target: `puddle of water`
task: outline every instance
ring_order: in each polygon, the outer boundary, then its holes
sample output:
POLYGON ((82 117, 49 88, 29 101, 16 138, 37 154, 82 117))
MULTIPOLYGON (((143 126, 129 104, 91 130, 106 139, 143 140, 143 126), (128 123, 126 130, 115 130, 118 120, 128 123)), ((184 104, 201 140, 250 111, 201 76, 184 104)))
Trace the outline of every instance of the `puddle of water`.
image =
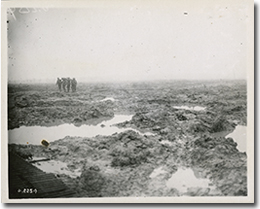
POLYGON ((155 170, 151 173, 149 177, 152 178, 154 178, 161 174, 164 174, 168 172, 162 169, 164 168, 160 167, 155 169, 153 169, 155 170))
POLYGON ((228 138, 229 137, 233 139, 238 145, 237 144, 237 149, 241 152, 246 152, 247 148, 247 139, 246 141, 247 135, 246 137, 247 133, 247 127, 245 126, 237 125, 234 131, 226 136, 225 138, 228 138))
POLYGON ((188 188, 206 188, 215 189, 215 187, 213 186, 211 186, 211 181, 208 179, 200 179, 196 178, 192 169, 188 168, 185 169, 181 168, 179 169, 178 169, 176 173, 173 174, 171 178, 167 181, 166 186, 169 188, 176 188, 179 192, 183 194, 188 192, 188 188))
POLYGON ((96 125, 84 125, 77 127, 72 124, 65 124, 57 126, 48 127, 36 126, 32 126, 28 127, 24 126, 8 131, 8 135, 9 143, 24 144, 31 144, 40 145, 43 139, 47 140, 48 142, 52 142, 56 140, 61 139, 67 136, 89 137, 93 137, 98 135, 102 135, 106 136, 111 135, 117 132, 118 133, 123 132, 128 130, 132 130, 139 133, 141 135, 154 135, 151 133, 142 133, 132 128, 119 128, 112 125, 120 123, 131 120, 132 115, 116 115, 111 120, 105 121, 96 125))
POLYGON ((173 145, 173 143, 167 140, 163 140, 159 143, 164 144, 171 146, 173 145))
POLYGON ((117 100, 111 97, 107 97, 107 98, 100 100, 101 102, 105 101, 109 101, 109 100, 113 102, 117 100))
POLYGON ((204 107, 198 106, 193 107, 183 106, 174 106, 175 109, 183 109, 188 110, 199 111, 203 111, 207 108, 204 107))
POLYGON ((45 172, 48 173, 60 174, 64 174, 70 176, 72 178, 76 178, 81 175, 80 169, 77 169, 73 172, 69 170, 66 163, 59 161, 50 160, 50 161, 39 162, 37 163, 33 163, 33 165, 45 172))

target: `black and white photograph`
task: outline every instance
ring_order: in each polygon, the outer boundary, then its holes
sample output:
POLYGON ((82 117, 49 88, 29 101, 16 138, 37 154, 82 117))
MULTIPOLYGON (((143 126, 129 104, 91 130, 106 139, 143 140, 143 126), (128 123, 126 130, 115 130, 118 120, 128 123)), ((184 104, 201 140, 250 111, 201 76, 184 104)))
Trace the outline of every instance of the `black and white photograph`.
POLYGON ((24 1, 2 2, 2 59, 7 61, 2 66, 2 132, 2 152, 6 158, 2 160, 2 202, 18 202, 126 202, 131 203, 144 202, 157 203, 207 202, 254 203, 254 197, 254 50, 254 8, 253 1, 236 0, 196 1, 165 0, 133 1, 126 0, 90 1, 44 2, 39 3, 24 1))

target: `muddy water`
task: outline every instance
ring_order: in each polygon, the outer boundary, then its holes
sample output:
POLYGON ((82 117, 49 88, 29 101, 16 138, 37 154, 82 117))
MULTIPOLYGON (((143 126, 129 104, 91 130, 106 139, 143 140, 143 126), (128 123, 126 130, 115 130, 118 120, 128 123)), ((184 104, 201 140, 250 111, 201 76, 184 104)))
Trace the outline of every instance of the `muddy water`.
POLYGON ((108 97, 106 98, 99 101, 103 101, 101 102, 106 101, 112 101, 113 102, 117 100, 111 97, 108 97))
POLYGON ((166 140, 164 140, 159 143, 166 145, 173 146, 173 142, 166 140))
POLYGON ((204 107, 198 106, 193 107, 183 106, 174 106, 175 109, 183 109, 188 110, 199 111, 203 111, 207 108, 204 107))
POLYGON ((50 142, 67 137, 65 136, 93 137, 97 135, 104 135, 106 136, 111 135, 117 132, 118 133, 123 132, 128 130, 132 130, 137 132, 142 135, 151 135, 151 133, 141 133, 135 129, 129 128, 119 128, 112 125, 123 122, 131 120, 132 115, 116 115, 111 120, 105 121, 96 125, 84 125, 77 127, 72 124, 64 124, 62 125, 49 127, 35 126, 28 127, 24 126, 8 131, 9 143, 24 144, 34 144, 39 145, 43 139, 48 140, 46 141, 50 142))
POLYGON ((210 180, 208 179, 196 178, 192 169, 190 168, 179 168, 176 173, 175 172, 167 182, 166 185, 169 188, 174 188, 178 190, 181 194, 184 194, 188 192, 189 190, 189 188, 201 188, 213 190, 216 188, 210 184, 212 184, 210 180))
POLYGON ((175 189, 177 190, 179 195, 182 196, 200 196, 205 195, 209 196, 214 195, 221 195, 221 193, 213 184, 209 179, 205 178, 198 178, 198 172, 196 176, 194 172, 191 168, 180 167, 175 173, 171 174, 167 171, 167 169, 162 166, 155 169, 154 170, 150 175, 151 180, 150 184, 159 189, 162 187, 170 189, 175 189), (169 177, 170 174, 170 179, 169 177))
POLYGON ((233 139, 238 145, 237 144, 237 149, 241 152, 246 152, 247 148, 247 142, 246 138, 247 134, 247 127, 245 126, 238 125, 233 132, 227 135, 226 138, 231 137, 229 138, 233 138, 233 139))
POLYGON ((81 173, 79 169, 78 169, 74 171, 73 172, 68 169, 67 165, 68 164, 63 162, 54 160, 49 160, 51 161, 47 161, 41 162, 33 163, 36 167, 47 173, 62 174, 64 174, 70 176, 72 178, 76 178, 81 175, 81 173))
POLYGON ((154 170, 150 175, 149 177, 152 178, 154 178, 158 176, 159 175, 167 173, 164 169, 163 171, 163 167, 161 167, 154 169, 154 170))

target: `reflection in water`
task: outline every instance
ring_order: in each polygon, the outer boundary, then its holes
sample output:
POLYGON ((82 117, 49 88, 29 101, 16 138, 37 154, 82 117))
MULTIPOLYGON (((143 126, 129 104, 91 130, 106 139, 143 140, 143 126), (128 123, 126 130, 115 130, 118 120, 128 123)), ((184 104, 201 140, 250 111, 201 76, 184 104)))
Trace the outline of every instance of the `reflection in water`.
POLYGON ((237 125, 234 131, 226 136, 226 138, 230 137, 231 138, 238 144, 237 149, 241 152, 246 152, 247 148, 247 139, 246 141, 247 127, 245 126, 237 125))
POLYGON ((183 169, 184 168, 179 168, 177 172, 173 174, 171 178, 167 181, 166 186, 169 188, 174 188, 178 190, 179 192, 183 194, 188 192, 188 188, 204 188, 215 189, 215 187, 214 186, 210 186, 211 182, 209 179, 199 179, 195 177, 193 170, 189 168, 183 169))
POLYGON ((151 133, 145 133, 143 134, 136 130, 131 128, 119 128, 113 125, 118 123, 122 123, 122 122, 131 120, 132 115, 116 115, 111 120, 105 121, 96 125, 84 125, 77 127, 72 124, 64 124, 62 125, 49 127, 35 126, 28 127, 24 126, 8 131, 9 143, 26 144, 33 144, 40 145, 41 141, 45 138, 48 142, 52 142, 56 140, 61 139, 67 136, 89 137, 93 137, 99 135, 104 135, 106 136, 111 135, 117 132, 118 133, 123 132, 128 130, 132 130, 142 135, 151 135, 151 133))
POLYGON ((175 109, 183 109, 188 110, 199 111, 203 111, 207 108, 198 106, 193 107, 183 106, 174 106, 175 109))
POLYGON ((161 174, 163 174, 168 173, 164 170, 162 169, 164 168, 160 167, 155 169, 154 170, 150 175, 149 177, 152 178, 154 178, 161 174))
POLYGON ((103 101, 101 102, 106 101, 112 101, 113 102, 117 100, 111 97, 108 97, 106 98, 99 101, 103 101))
POLYGON ((62 174, 64 174, 70 176, 72 178, 76 178, 81 175, 80 169, 78 169, 73 172, 69 170, 66 163, 60 161, 50 160, 51 161, 47 161, 34 163, 35 166, 43 171, 47 173, 62 174))
POLYGON ((172 142, 168 140, 163 140, 159 143, 166 145, 173 146, 173 142, 172 142))

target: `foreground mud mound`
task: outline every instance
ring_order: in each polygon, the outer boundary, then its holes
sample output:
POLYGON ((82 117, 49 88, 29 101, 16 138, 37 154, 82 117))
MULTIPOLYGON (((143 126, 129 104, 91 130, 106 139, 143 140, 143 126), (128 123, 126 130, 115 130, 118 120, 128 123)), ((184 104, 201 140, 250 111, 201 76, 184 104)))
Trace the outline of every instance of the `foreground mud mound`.
MULTIPOLYGON (((8 128, 12 129, 22 126, 50 126, 67 123, 72 123, 77 126, 84 124, 90 124, 94 125, 117 114, 129 114, 133 115, 132 119, 115 125, 119 127, 132 128, 140 132, 126 131, 108 136, 84 137, 67 136, 50 143, 48 147, 32 145, 25 145, 9 144, 9 151, 14 152, 29 161, 38 158, 49 159, 52 163, 56 162, 63 166, 58 171, 50 164, 50 172, 56 173, 61 180, 76 192, 77 197, 108 197, 143 196, 247 196, 247 155, 237 149, 237 144, 234 139, 224 137, 229 133, 233 131, 237 125, 246 125, 246 83, 239 81, 235 82, 203 82, 181 82, 118 84, 104 84, 82 85, 80 90, 75 93, 62 93, 50 86, 9 86, 8 97, 8 128), (188 173, 197 184, 189 184, 187 179, 181 179, 183 173, 188 173), (186 185, 176 185, 176 182, 182 182, 186 185), (148 132, 152 134, 141 134, 148 132)), ((43 166, 42 162, 38 162, 37 166, 43 166)))
POLYGON ((45 157, 50 159, 67 163, 68 169, 72 172, 80 171, 81 175, 76 178, 72 178, 67 175, 60 175, 60 178, 76 191, 79 197, 99 197, 128 196, 178 196, 182 195, 199 196, 220 196, 224 195, 235 196, 247 195, 247 183, 246 154, 239 152, 236 148, 236 143, 231 139, 225 140, 225 138, 211 138, 207 136, 203 136, 194 140, 190 138, 183 139, 187 143, 180 143, 181 137, 169 144, 165 144, 160 142, 157 137, 153 136, 144 137, 132 131, 128 131, 120 134, 116 134, 110 137, 80 138, 67 137, 63 139, 50 143, 49 149, 42 146, 14 145, 10 145, 13 151, 23 153, 21 156, 45 157), (192 187, 184 193, 175 188, 168 187, 167 184, 173 174, 182 168, 190 168, 196 173, 200 173, 199 177, 210 179, 215 187, 215 189, 208 188, 192 187), (162 168, 163 172, 153 177, 154 170, 162 168))
POLYGON ((237 143, 234 142, 232 138, 227 138, 221 137, 217 138, 213 138, 209 136, 204 136, 194 141, 191 151, 186 161, 191 161, 191 165, 196 167, 204 173, 211 179, 212 179, 224 195, 235 196, 247 195, 247 158, 246 153, 242 153, 237 150, 237 143))

